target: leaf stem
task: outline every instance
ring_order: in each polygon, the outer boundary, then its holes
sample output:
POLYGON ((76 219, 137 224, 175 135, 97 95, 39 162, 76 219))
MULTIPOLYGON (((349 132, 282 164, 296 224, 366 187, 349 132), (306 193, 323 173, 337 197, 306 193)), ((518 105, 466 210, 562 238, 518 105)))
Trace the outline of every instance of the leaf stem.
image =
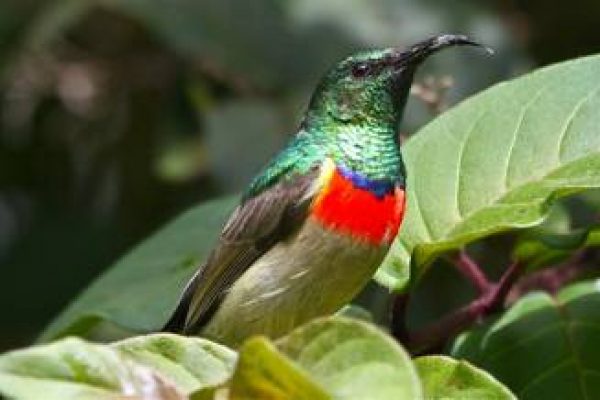
POLYGON ((453 260, 453 264, 463 276, 467 278, 475 287, 479 292, 481 294, 487 293, 490 289, 491 284, 481 268, 476 261, 472 259, 465 249, 461 249, 457 257, 453 260))
MULTIPOLYGON (((470 303, 447 315, 438 321, 434 322, 415 332, 398 332, 404 334, 395 336, 414 354, 420 354, 425 353, 444 344, 448 340, 489 314, 501 308, 511 288, 522 271, 524 265, 515 261, 507 269, 497 283, 490 283, 482 272, 480 268, 476 269, 482 274, 479 278, 484 277, 487 285, 478 286, 482 291, 479 297, 470 303)), ((469 267, 468 271, 472 272, 472 264, 466 263, 469 267)))
POLYGON ((575 280, 585 274, 589 269, 590 265, 595 265, 596 252, 586 249, 575 252, 567 261, 549 268, 545 268, 531 273, 519 280, 511 289, 507 297, 507 303, 512 304, 524 295, 532 291, 541 290, 554 294, 567 284, 575 280))

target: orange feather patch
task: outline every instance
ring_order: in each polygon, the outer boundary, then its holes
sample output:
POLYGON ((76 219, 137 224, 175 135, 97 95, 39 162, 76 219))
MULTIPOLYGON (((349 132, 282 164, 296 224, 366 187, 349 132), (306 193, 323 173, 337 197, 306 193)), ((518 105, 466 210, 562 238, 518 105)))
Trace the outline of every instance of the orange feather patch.
POLYGON ((315 200, 311 209, 312 215, 325 226, 332 229, 355 237, 376 245, 385 244, 390 244, 395 237, 400 227, 405 212, 405 192, 400 187, 396 187, 393 191, 383 196, 377 196, 368 190, 355 187, 352 181, 342 175, 335 169, 315 200))

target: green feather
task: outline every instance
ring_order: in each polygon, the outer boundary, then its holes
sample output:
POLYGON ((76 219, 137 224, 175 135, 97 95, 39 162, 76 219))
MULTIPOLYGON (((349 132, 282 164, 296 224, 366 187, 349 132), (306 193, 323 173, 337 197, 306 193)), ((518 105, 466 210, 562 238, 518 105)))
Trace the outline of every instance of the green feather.
MULTIPOLYGON (((410 85, 400 85, 395 82, 392 69, 365 77, 354 77, 352 71, 356 66, 384 59, 392 50, 387 49, 358 54, 348 58, 339 64, 326 75, 318 86, 313 96, 299 132, 279 155, 273 159, 251 184, 245 198, 254 196, 278 182, 297 174, 305 174, 311 167, 330 156, 337 165, 342 165, 371 179, 397 181, 404 180, 405 172, 397 138, 397 131, 410 85)), ((413 79, 410 71, 405 79, 413 79)))

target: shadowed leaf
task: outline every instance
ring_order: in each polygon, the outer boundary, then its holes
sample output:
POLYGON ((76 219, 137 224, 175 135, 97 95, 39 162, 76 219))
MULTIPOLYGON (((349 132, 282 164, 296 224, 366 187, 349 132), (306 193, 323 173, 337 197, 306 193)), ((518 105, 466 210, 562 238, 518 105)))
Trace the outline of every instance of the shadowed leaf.
POLYGON ((227 216, 236 203, 235 198, 226 198, 207 203, 188 211, 138 246, 109 269, 67 307, 67 308, 46 330, 39 340, 46 341, 68 335, 75 335, 87 337, 97 336, 105 340, 126 336, 136 331, 147 332, 159 329, 166 321, 172 311, 184 285, 210 250, 227 216), (109 332, 105 330, 99 334, 94 332, 106 321, 124 329, 118 332, 113 329, 109 332))
POLYGON ((600 397, 600 347, 597 340, 598 330, 600 326, 600 301, 599 280, 576 284, 565 288, 554 298, 547 294, 539 292, 530 294, 521 299, 497 320, 463 335, 457 339, 451 353, 456 357, 465 358, 489 372, 505 384, 521 399, 565 398, 572 399, 591 399, 600 397))

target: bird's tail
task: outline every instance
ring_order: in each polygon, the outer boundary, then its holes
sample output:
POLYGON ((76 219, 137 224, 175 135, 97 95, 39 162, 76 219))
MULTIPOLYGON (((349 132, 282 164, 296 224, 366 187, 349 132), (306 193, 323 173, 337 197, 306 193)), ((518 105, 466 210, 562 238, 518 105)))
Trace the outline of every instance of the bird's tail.
POLYGON ((199 268, 195 275, 190 279, 183 292, 179 300, 176 308, 170 318, 166 323, 161 330, 161 332, 178 333, 182 333, 185 331, 187 315, 196 286, 196 282, 198 278, 199 272, 203 268, 199 268))
POLYGON ((183 308, 181 302, 179 304, 165 325, 161 328, 160 332, 173 333, 180 333, 184 330, 187 313, 187 306, 183 308))

